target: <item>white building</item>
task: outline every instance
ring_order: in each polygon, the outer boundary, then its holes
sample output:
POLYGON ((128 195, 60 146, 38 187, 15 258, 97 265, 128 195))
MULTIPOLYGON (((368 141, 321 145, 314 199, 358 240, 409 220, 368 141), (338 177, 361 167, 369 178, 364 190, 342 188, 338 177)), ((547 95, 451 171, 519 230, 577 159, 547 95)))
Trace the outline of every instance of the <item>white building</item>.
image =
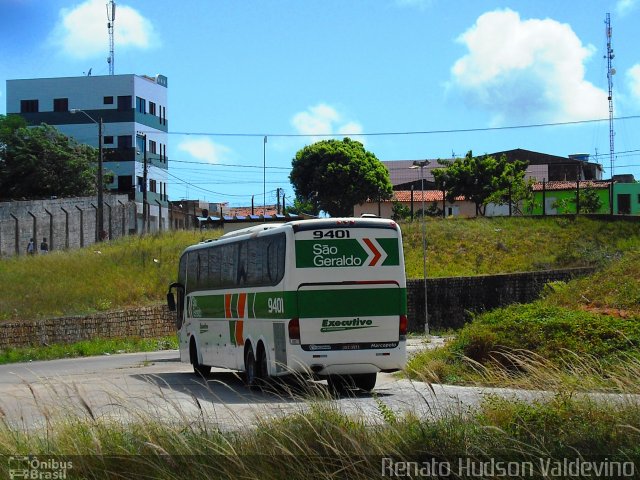
POLYGON ((120 193, 126 193, 137 203, 138 231, 142 231, 144 160, 146 138, 148 223, 151 231, 169 228, 167 185, 168 171, 167 144, 167 78, 161 75, 154 77, 127 74, 119 75, 7 80, 7 114, 21 114, 31 126, 46 123, 53 126, 66 135, 74 138, 79 142, 98 147, 98 122, 103 121, 102 133, 104 166, 105 174, 111 173, 113 177, 108 189, 120 193))

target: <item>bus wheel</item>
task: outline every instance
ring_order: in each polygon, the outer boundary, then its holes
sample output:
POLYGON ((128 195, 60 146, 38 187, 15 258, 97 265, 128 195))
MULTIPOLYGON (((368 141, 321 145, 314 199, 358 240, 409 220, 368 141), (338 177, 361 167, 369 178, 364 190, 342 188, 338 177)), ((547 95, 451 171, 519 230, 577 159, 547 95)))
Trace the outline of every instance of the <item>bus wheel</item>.
POLYGON ((195 374, 202 377, 206 377, 210 374, 211 370, 211 366, 203 365, 199 363, 197 349, 193 341, 190 346, 190 360, 194 370, 195 374))
POLYGON ((375 386, 377 375, 376 373, 371 373, 367 374, 337 375, 330 375, 327 380, 330 391, 334 394, 344 394, 354 389, 362 390, 367 392, 371 392, 375 386))
POLYGON ((252 347, 249 347, 245 355, 245 382, 247 386, 251 389, 255 389, 258 385, 257 367, 252 347))
POLYGON ((375 386, 377 378, 377 373, 372 373, 351 375, 350 377, 353 381, 353 385, 357 388, 363 390, 367 392, 371 392, 375 386))
POLYGON ((269 380, 268 366, 267 362, 266 351, 263 344, 261 342, 258 347, 258 355, 257 353, 258 358, 257 365, 257 375, 260 383, 263 385, 269 380))

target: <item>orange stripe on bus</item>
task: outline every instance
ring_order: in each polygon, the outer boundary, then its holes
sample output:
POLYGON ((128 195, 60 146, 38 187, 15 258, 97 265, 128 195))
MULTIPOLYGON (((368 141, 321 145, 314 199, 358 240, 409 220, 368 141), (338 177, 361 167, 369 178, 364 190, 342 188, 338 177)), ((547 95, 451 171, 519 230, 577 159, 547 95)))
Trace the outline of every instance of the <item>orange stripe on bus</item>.
POLYGON ((235 331, 236 343, 239 347, 240 346, 244 345, 243 330, 243 323, 245 323, 241 320, 237 320, 235 326, 235 331))
POLYGON ((243 319, 241 318, 245 318, 247 295, 246 293, 240 293, 238 296, 237 310, 238 314, 238 318, 243 319))

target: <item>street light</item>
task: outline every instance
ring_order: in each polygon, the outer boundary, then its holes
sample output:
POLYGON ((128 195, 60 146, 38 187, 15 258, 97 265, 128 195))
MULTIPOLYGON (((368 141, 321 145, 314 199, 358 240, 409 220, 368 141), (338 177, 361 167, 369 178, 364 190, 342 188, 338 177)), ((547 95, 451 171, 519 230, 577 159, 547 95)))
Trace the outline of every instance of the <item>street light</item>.
POLYGON ((430 163, 428 159, 421 161, 414 161, 410 169, 420 169, 421 179, 422 203, 422 236, 423 258, 423 275, 424 297, 425 321, 425 332, 428 336, 429 332, 428 309, 427 294, 427 282, 426 259, 427 252, 426 237, 425 208, 424 174, 423 169, 430 163))
POLYGON ((103 197, 103 138, 102 134, 103 126, 103 121, 101 116, 98 122, 85 111, 81 109, 74 108, 69 110, 71 114, 75 114, 79 112, 83 114, 93 122, 98 125, 98 147, 99 151, 98 156, 98 169, 96 181, 97 185, 97 226, 98 224, 97 241, 99 242, 103 240, 103 210, 104 206, 103 197))

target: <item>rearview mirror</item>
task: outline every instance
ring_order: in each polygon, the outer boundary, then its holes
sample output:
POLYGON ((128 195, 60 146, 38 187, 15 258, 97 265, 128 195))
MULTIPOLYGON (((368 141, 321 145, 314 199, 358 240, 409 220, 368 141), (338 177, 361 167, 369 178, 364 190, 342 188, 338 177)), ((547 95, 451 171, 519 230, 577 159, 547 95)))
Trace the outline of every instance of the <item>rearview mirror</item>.
POLYGON ((176 311, 176 305, 175 298, 172 292, 168 292, 167 295, 167 301, 168 309, 171 311, 176 311))

